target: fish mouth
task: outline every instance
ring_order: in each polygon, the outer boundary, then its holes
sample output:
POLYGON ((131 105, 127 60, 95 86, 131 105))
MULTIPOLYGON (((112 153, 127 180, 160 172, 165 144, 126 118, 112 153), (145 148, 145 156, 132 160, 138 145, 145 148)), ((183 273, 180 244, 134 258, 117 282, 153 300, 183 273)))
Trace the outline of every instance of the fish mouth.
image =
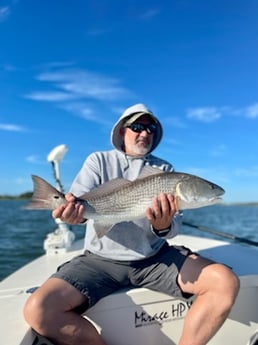
POLYGON ((217 203, 222 201, 223 200, 222 197, 218 196, 214 197, 209 199, 211 203, 217 203))

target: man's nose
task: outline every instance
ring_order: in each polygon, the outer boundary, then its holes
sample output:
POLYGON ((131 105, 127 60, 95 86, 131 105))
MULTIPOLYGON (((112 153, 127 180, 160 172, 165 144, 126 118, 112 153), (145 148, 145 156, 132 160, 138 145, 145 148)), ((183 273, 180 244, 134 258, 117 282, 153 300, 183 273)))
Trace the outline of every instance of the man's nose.
POLYGON ((147 137, 148 135, 148 133, 146 129, 145 129, 141 131, 140 136, 142 136, 147 137))

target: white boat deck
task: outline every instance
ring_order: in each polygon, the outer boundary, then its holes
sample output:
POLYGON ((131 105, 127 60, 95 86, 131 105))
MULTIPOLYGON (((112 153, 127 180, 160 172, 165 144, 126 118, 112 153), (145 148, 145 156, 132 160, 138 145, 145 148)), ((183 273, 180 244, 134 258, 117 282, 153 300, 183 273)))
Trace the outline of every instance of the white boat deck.
MULTIPOLYGON (((129 345, 135 344, 139 345, 144 344, 175 345, 180 333, 182 322, 188 307, 187 303, 171 298, 166 295, 144 289, 132 289, 114 294, 103 299, 87 313, 86 317, 89 317, 107 340, 109 345, 115 345, 119 343, 122 334, 130 338, 122 344, 129 345), (150 324, 143 324, 142 315, 166 315, 170 315, 168 322, 158 322, 150 324), (177 316, 170 316, 171 308, 179 311, 177 316), (120 329, 118 338, 116 340, 113 328, 120 329), (171 335, 171 324, 173 328, 173 335, 171 335)), ((251 336, 258 328, 258 249, 254 247, 186 235, 179 235, 169 242, 178 245, 184 245, 205 256, 228 265, 241 277, 241 292, 236 305, 233 309, 230 317, 216 337, 209 344, 219 345, 224 344, 247 345, 251 336)), ((83 240, 74 243, 69 251, 57 250, 48 255, 43 255, 9 276, 0 283, 1 322, 0 329, 1 343, 11 345, 32 345, 33 341, 32 335, 22 316, 23 306, 29 294, 29 290, 40 286, 56 269, 59 265, 82 252, 83 240)))

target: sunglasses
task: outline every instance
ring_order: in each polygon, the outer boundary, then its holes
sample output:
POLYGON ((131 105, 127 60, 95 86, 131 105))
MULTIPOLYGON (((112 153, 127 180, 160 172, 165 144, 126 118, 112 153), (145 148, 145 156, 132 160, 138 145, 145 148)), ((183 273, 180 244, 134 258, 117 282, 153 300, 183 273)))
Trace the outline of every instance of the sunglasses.
POLYGON ((139 133, 145 130, 148 134, 152 134, 156 132, 157 130, 157 126, 154 124, 149 124, 133 123, 133 124, 126 126, 126 128, 130 128, 133 132, 139 133))

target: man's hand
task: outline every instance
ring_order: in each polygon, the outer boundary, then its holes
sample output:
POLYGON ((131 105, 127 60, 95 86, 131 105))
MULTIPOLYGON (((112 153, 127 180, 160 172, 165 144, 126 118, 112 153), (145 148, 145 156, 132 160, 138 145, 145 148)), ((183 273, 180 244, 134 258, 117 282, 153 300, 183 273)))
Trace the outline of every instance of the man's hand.
POLYGON ((158 197, 154 198, 152 202, 152 207, 147 208, 146 212, 146 216, 147 218, 150 222, 155 230, 162 230, 170 227, 173 217, 178 210, 177 211, 176 198, 172 195, 170 194, 160 193, 158 197))
POLYGON ((58 218, 62 220, 63 222, 71 224, 77 224, 82 223, 86 220, 83 215, 85 210, 84 205, 78 201, 75 196, 71 193, 67 193, 65 197, 66 197, 67 203, 60 206, 54 210, 53 210, 52 214, 53 218, 58 218))

